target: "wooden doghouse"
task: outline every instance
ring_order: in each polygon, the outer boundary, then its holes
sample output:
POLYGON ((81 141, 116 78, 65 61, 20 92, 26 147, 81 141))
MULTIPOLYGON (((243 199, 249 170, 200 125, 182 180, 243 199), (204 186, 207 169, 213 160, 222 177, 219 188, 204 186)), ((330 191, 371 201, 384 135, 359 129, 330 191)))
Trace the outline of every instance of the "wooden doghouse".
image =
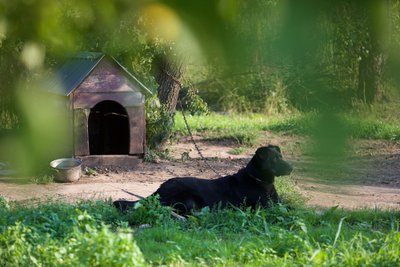
POLYGON ((145 121, 145 96, 152 93, 141 82, 124 68, 115 58, 106 56, 100 53, 81 52, 70 58, 56 73, 58 86, 52 86, 67 99, 71 116, 73 151, 73 155, 83 159, 85 165, 89 166, 104 165, 114 165, 125 166, 134 164, 144 155, 146 142, 145 121))

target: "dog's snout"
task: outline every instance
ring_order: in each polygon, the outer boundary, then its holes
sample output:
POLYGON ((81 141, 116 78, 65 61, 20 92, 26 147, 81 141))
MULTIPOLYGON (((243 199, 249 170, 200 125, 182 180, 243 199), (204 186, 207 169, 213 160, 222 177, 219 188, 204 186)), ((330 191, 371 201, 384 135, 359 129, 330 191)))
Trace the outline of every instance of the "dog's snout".
POLYGON ((287 162, 282 160, 279 169, 278 167, 278 171, 276 175, 279 176, 288 175, 292 172, 293 168, 291 164, 287 162))

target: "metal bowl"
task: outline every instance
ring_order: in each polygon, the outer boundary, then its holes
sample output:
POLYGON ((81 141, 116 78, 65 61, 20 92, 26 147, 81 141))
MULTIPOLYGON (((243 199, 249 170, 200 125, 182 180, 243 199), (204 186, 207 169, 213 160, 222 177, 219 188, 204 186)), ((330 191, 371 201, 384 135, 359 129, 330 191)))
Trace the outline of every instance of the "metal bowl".
POLYGON ((81 170, 82 160, 74 158, 60 158, 62 159, 57 159, 50 162, 50 166, 55 170, 55 176, 54 180, 57 182, 74 182, 78 180, 81 176, 81 170))

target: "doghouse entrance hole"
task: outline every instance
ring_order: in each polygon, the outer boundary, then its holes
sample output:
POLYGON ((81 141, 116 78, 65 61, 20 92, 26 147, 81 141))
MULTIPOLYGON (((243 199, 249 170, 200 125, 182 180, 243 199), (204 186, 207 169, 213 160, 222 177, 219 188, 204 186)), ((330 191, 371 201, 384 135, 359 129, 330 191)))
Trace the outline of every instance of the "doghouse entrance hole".
POLYGON ((130 136, 129 129, 129 117, 124 107, 115 101, 106 100, 98 103, 91 109, 88 120, 89 142, 90 155, 113 154, 129 154, 129 140, 130 136))

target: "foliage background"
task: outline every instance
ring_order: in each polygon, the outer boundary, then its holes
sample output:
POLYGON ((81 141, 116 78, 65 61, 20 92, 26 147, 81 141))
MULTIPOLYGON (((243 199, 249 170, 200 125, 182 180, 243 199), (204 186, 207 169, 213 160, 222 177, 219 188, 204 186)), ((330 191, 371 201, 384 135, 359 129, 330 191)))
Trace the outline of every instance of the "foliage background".
MULTIPOLYGON (((343 144, 342 121, 337 113, 357 109, 361 106, 371 107, 377 104, 389 105, 398 102, 398 76, 396 71, 400 65, 400 26, 400 1, 329 1, 231 0, 181 1, 171 0, 155 1, 99 0, 95 2, 88 0, 48 0, 14 1, 0 0, 0 101, 1 137, 8 135, 6 129, 19 129, 19 139, 13 141, 12 158, 22 158, 27 169, 32 169, 37 163, 30 160, 36 158, 47 162, 49 155, 65 154, 65 142, 67 138, 60 127, 65 114, 53 114, 51 107, 38 100, 45 98, 37 93, 41 86, 40 81, 52 72, 74 51, 100 51, 114 56, 149 87, 156 91, 154 76, 155 65, 160 57, 178 58, 187 66, 182 85, 195 91, 203 98, 211 110, 226 112, 261 112, 268 115, 313 111, 318 113, 319 128, 327 128, 318 132, 316 146, 337 155, 336 144, 343 144), (46 145, 40 140, 46 140, 52 147, 46 145)), ((0 138, 0 148, 11 140, 0 138)), ((0 158, 10 157, 2 151, 0 158)), ((203 102, 198 102, 199 107, 204 107, 203 102)))

